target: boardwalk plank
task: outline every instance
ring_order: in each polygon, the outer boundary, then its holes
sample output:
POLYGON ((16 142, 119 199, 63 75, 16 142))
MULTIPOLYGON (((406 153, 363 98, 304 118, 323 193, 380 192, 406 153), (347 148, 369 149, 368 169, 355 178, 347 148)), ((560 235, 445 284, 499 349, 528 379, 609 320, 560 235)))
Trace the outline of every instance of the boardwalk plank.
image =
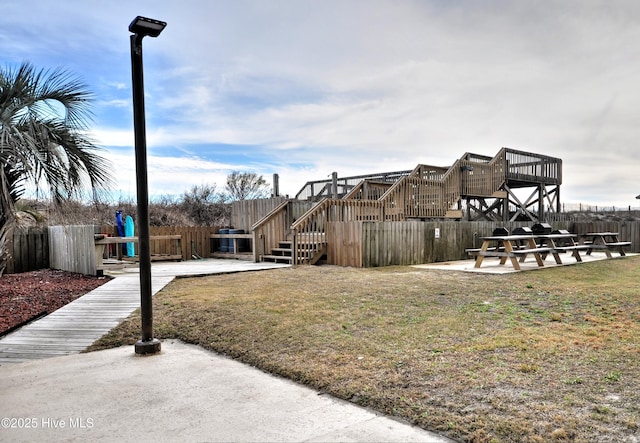
MULTIPOLYGON (((119 273, 115 273, 115 278, 101 286, 41 319, 25 326, 0 339, 0 365, 8 364, 79 353, 120 323, 140 306, 139 276, 136 268, 128 268, 119 273)), ((222 274, 286 267, 290 266, 284 264, 239 262, 217 259, 210 259, 194 262, 160 263, 152 265, 152 294, 157 293, 177 276, 222 274)))

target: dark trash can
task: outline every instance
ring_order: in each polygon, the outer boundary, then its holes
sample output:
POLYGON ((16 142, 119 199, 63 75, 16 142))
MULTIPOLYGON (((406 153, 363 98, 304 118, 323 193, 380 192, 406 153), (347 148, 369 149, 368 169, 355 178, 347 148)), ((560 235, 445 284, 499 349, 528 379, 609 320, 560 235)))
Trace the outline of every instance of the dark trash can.
POLYGON ((513 235, 532 235, 533 233, 532 229, 528 227, 516 227, 512 232, 513 235))
MULTIPOLYGON (((227 238, 220 238, 219 247, 219 251, 222 252, 229 252, 229 239, 227 238)), ((229 234, 229 229, 225 228, 226 229, 220 229, 218 234, 225 235, 229 234)))

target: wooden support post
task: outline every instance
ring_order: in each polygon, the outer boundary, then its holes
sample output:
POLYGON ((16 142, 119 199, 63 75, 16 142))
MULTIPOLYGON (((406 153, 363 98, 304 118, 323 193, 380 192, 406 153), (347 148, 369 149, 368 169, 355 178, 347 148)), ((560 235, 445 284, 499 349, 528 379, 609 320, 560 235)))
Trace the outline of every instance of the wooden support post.
POLYGON ((337 199, 338 197, 338 191, 337 178, 338 180, 337 172, 333 172, 332 175, 332 186, 331 190, 332 198, 337 199))
POLYGON ((546 189, 544 184, 540 184, 539 186, 538 193, 538 221, 541 221, 540 222, 544 220, 544 197, 546 193, 546 189))
POLYGON ((274 173, 273 176, 273 197, 278 197, 279 195, 279 175, 276 173, 274 173))

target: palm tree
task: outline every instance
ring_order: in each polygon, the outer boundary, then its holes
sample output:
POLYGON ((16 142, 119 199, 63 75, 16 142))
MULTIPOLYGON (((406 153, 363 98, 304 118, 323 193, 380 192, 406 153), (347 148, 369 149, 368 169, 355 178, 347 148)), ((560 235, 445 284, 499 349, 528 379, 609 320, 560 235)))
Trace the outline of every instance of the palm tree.
POLYGON ((109 189, 112 180, 108 161, 97 154, 98 148, 88 136, 87 132, 92 115, 89 106, 93 95, 82 82, 63 69, 47 70, 37 70, 29 63, 23 63, 16 69, 0 69, 0 276, 4 269, 8 252, 6 243, 14 224, 15 203, 24 194, 26 185, 30 184, 39 190, 44 188, 55 203, 77 196, 88 185, 93 192, 109 189))

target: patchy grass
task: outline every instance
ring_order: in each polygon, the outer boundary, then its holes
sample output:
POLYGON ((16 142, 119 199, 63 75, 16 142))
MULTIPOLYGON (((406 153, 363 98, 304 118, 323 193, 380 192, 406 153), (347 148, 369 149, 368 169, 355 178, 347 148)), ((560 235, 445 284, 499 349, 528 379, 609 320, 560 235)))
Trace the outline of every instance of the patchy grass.
MULTIPOLYGON (((207 348, 358 404, 409 420, 420 426, 460 440, 481 442, 616 441, 640 439, 640 303, 638 296, 640 256, 504 275, 491 275, 397 267, 366 269, 314 266, 176 280, 154 298, 154 333, 158 338, 175 338, 207 348)), ((139 312, 135 314, 93 345, 91 350, 134 343, 140 338, 139 312)))

